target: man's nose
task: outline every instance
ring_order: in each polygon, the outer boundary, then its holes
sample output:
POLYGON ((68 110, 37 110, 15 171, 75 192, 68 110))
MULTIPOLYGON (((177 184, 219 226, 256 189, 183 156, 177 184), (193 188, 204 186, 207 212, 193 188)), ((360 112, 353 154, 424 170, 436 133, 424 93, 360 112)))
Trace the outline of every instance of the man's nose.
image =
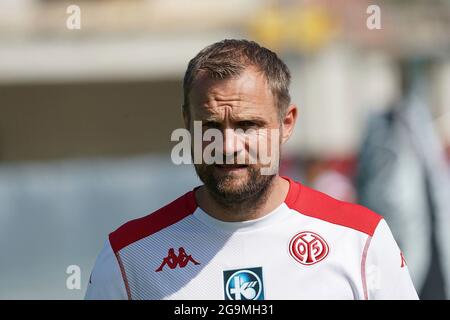
POLYGON ((240 135, 236 134, 235 130, 233 129, 225 129, 224 133, 223 150, 223 154, 228 157, 239 154, 239 153, 243 151, 244 147, 244 144, 240 135))

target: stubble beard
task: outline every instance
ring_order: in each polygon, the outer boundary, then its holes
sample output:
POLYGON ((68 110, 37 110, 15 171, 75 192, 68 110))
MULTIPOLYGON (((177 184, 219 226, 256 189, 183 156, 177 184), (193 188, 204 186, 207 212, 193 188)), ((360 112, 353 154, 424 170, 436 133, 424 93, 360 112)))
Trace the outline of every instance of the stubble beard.
POLYGON ((214 165, 195 165, 195 169, 198 176, 205 186, 207 191, 215 201, 223 207, 228 209, 239 208, 238 212, 247 209, 254 210, 264 203, 268 196, 272 184, 276 175, 261 175, 260 168, 253 166, 246 167, 247 172, 246 177, 246 181, 236 181, 244 179, 244 177, 237 177, 232 174, 225 175, 220 177, 214 174, 214 165))

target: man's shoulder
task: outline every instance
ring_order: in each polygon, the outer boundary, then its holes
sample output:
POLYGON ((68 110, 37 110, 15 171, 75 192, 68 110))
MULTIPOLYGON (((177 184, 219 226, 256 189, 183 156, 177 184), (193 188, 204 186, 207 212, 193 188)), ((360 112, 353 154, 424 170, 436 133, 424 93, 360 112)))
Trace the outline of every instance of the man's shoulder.
POLYGON ((363 206, 356 204, 338 200, 321 192, 294 181, 296 185, 297 190, 295 198, 291 198, 287 205, 292 209, 304 215, 353 229, 364 233, 372 237, 379 223, 384 217, 363 206))
POLYGON ((149 214, 143 217, 129 221, 118 228, 109 235, 109 240, 112 248, 115 253, 129 245, 146 237, 156 233, 182 220, 193 213, 197 206, 195 199, 194 191, 189 191, 172 202, 149 214))

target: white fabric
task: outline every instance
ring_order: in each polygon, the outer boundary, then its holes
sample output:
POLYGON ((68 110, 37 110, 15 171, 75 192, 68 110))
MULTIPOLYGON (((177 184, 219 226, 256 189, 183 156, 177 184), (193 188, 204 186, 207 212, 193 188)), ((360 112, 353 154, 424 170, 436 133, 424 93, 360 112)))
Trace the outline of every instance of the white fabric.
MULTIPOLYGON (((218 221, 199 208, 192 214, 174 224, 122 248, 118 254, 122 262, 132 299, 206 299, 223 300, 225 296, 224 271, 261 267, 264 292, 264 299, 363 299, 367 297, 371 299, 418 299, 417 295, 410 278, 407 267, 401 267, 400 251, 385 221, 381 219, 372 238, 367 234, 353 229, 301 214, 284 203, 265 217, 256 220, 236 223, 218 221), (292 238, 302 231, 314 232, 325 240, 329 248, 328 254, 323 260, 311 265, 301 264, 292 257, 289 251, 289 245, 292 238), (190 262, 184 267, 169 268, 166 264, 161 272, 156 272, 172 247, 176 253, 181 246, 199 265, 190 262)), ((127 294, 117 259, 110 246, 106 245, 100 255, 92 273, 92 278, 85 299, 127 299, 127 294)))
POLYGON ((401 253, 385 220, 383 218, 380 222, 370 242, 366 262, 366 275, 369 299, 418 299, 417 295, 409 274, 406 260, 403 268, 401 267, 402 263, 402 258, 399 253, 401 253))
POLYGON ((106 300, 119 300, 127 299, 127 295, 124 283, 116 257, 110 245, 109 241, 106 242, 96 261, 93 271, 91 274, 86 294, 85 299, 106 300))

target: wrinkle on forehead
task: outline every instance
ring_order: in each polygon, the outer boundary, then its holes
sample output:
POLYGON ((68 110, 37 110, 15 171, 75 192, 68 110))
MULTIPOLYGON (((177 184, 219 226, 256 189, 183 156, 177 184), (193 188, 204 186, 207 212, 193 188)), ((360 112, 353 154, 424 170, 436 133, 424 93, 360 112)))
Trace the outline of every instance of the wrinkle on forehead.
POLYGON ((227 79, 212 79, 206 75, 202 75, 197 79, 196 84, 193 88, 191 94, 191 98, 194 114, 202 115, 207 114, 230 113, 241 112, 254 114, 255 113, 261 114, 261 112, 277 112, 269 108, 274 108, 275 104, 274 98, 263 73, 255 71, 248 67, 240 76, 227 79))

